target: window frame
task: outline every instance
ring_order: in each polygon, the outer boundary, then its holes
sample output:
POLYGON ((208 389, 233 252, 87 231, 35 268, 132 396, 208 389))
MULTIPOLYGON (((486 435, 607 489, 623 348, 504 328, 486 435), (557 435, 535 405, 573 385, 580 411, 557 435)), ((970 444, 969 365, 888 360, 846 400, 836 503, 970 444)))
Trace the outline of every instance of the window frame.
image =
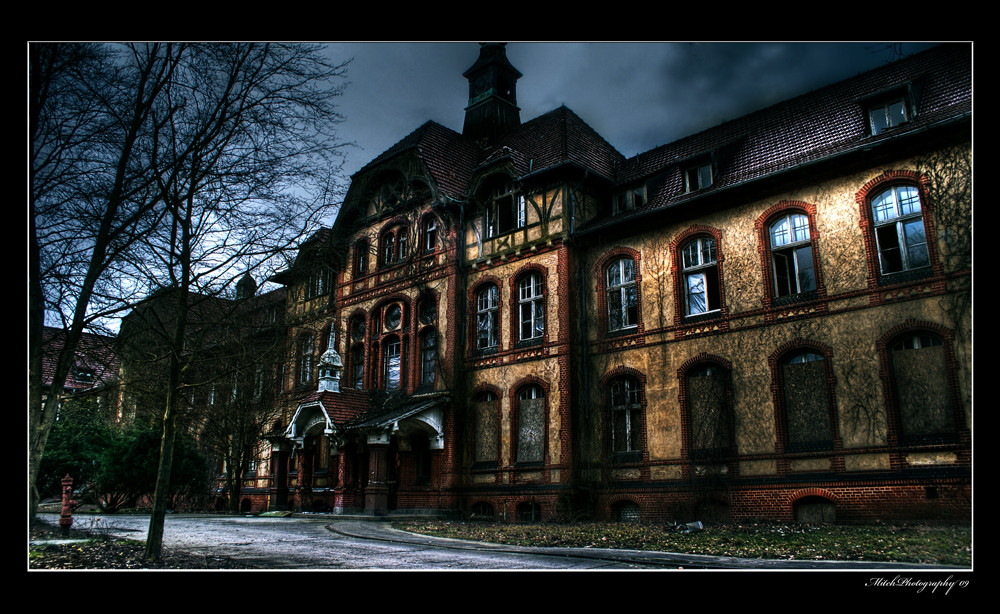
POLYGON ((332 289, 333 281, 333 271, 324 265, 320 265, 310 270, 306 281, 306 286, 304 292, 304 296, 306 300, 311 300, 330 293, 332 289))
POLYGON ((924 222, 922 198, 920 188, 906 184, 896 184, 883 187, 870 198, 870 212, 878 260, 879 272, 883 277, 931 267, 930 250, 926 226, 924 222), (920 224, 920 232, 924 241, 910 242, 906 226, 912 226, 917 220, 920 224), (889 252, 898 251, 899 255, 898 269, 889 270, 889 252), (876 210, 877 205, 884 202, 881 197, 892 194, 891 211, 884 207, 880 207, 883 218, 876 210), (923 256, 923 264, 917 264, 913 262, 916 258, 917 248, 922 248, 923 256), (895 239, 895 246, 884 246, 885 240, 891 237, 895 239), (899 198, 902 190, 912 191, 906 198, 899 198), (883 232, 886 230, 895 230, 895 232, 883 232), (905 212, 907 206, 912 210, 905 212), (913 203, 918 209, 913 210, 913 203))
POLYGON ((315 341, 312 333, 307 332, 300 337, 299 346, 299 362, 298 385, 304 386, 313 383, 312 368, 315 341))
POLYGON ((361 238, 355 242, 354 251, 354 266, 353 268, 355 277, 363 277, 369 273, 369 254, 370 244, 367 238, 361 238))
POLYGON ((821 452, 827 454, 842 447, 840 435, 832 360, 832 349, 825 345, 813 342, 798 340, 781 346, 767 359, 772 372, 777 440, 776 448, 779 453, 798 453, 821 452), (817 440, 792 441, 790 421, 789 392, 785 369, 787 365, 800 362, 822 362, 823 374, 822 390, 812 389, 814 393, 823 395, 824 416, 827 421, 829 437, 817 440), (798 361, 798 357, 814 355, 818 360, 798 361))
POLYGON ((606 446, 610 459, 616 464, 642 462, 646 449, 645 416, 646 401, 645 396, 645 379, 641 374, 630 368, 621 368, 605 376, 603 384, 605 396, 606 424, 606 446), (620 418, 624 419, 624 446, 620 445, 616 433, 620 418), (620 386, 624 389, 620 393, 615 389, 620 386), (616 402, 621 393, 622 403, 616 402))
POLYGON ((765 281, 764 304, 768 308, 777 304, 781 305, 824 297, 825 291, 818 251, 818 235, 815 222, 815 206, 801 201, 780 201, 757 218, 755 225, 759 233, 761 258, 765 281), (806 225, 801 226, 807 236, 796 239, 794 230, 790 234, 791 240, 775 247, 773 228, 783 220, 794 229, 794 218, 798 216, 804 216, 806 225), (791 292, 792 286, 788 284, 788 293, 782 293, 781 281, 778 275, 778 256, 790 259, 795 273, 795 292, 791 292), (801 280, 800 250, 804 250, 808 244, 810 248, 809 255, 811 259, 812 281, 812 289, 802 289, 801 280))
POLYGON ((897 95, 885 97, 867 104, 865 110, 869 135, 876 136, 911 121, 913 115, 911 106, 907 95, 901 93, 897 95), (879 113, 884 123, 876 125, 876 117, 879 113), (894 105, 899 110, 893 110, 894 105))
POLYGON ((420 332, 419 337, 420 362, 421 368, 419 385, 432 387, 436 384, 437 378, 438 342, 438 332, 436 328, 432 327, 428 327, 420 332), (427 340, 431 340, 429 345, 427 340))
POLYGON ((482 235, 484 239, 492 239, 525 228, 527 224, 527 200, 519 185, 513 179, 507 178, 503 181, 496 181, 485 195, 481 218, 482 222, 482 235))
POLYGON ((428 213, 421 219, 420 228, 420 254, 427 255, 437 252, 440 246, 440 224, 437 216, 433 213, 428 213))
POLYGON ((721 357, 705 354, 701 354, 688 360, 678 369, 677 376, 681 389, 680 394, 683 417, 682 423, 683 439, 683 456, 691 462, 715 464, 722 463, 728 464, 735 470, 733 459, 737 456, 732 384, 732 365, 721 357), (720 369, 724 387, 720 419, 724 421, 726 440, 721 447, 709 448, 697 447, 697 434, 693 432, 696 423, 692 401, 692 394, 689 378, 695 377, 694 373, 705 368, 720 369))
POLYGON ((510 452, 512 465, 524 467, 534 467, 544 465, 547 457, 547 441, 548 387, 541 382, 532 377, 531 379, 517 383, 511 390, 512 411, 511 416, 511 448, 510 452), (522 401, 540 401, 538 430, 541 438, 540 459, 521 459, 521 445, 523 437, 523 429, 527 426, 523 417, 524 411, 521 406, 522 401))
POLYGON ((949 444, 967 444, 969 434, 958 385, 953 331, 935 323, 909 320, 887 332, 876 344, 883 366, 883 381, 886 400, 890 418, 889 429, 889 444, 908 447, 949 444), (941 359, 945 389, 943 393, 947 405, 946 416, 949 423, 948 427, 932 433, 907 433, 907 411, 902 407, 903 400, 900 395, 896 361, 896 352, 925 349, 924 346, 898 349, 899 345, 906 340, 921 337, 931 338, 937 341, 925 347, 941 347, 941 359))
POLYGON ((409 226, 405 222, 395 221, 387 225, 379 237, 379 267, 383 269, 395 267, 405 262, 409 256, 409 226))
POLYGON ((474 350, 479 353, 498 351, 500 346, 500 284, 492 280, 478 285, 473 290, 475 325, 473 329, 473 337, 472 341, 474 350), (484 318, 491 319, 486 345, 482 344, 482 334, 484 318), (483 302, 483 296, 488 293, 492 295, 492 301, 483 302))
POLYGON ((715 317, 723 312, 721 264, 721 252, 718 237, 708 234, 698 234, 687 238, 680 245, 677 254, 681 272, 679 276, 683 318, 715 317), (694 294, 704 294, 704 307, 703 311, 692 312, 691 299, 694 294), (699 275, 705 284, 701 293, 692 293, 692 280, 699 275), (688 264, 689 248, 693 245, 697 246, 693 254, 697 254, 697 262, 688 264), (709 252, 712 260, 705 260, 706 245, 710 242, 709 252))
POLYGON ((631 332, 638 329, 640 306, 638 287, 638 261, 628 256, 622 255, 603 267, 607 312, 607 328, 609 333, 631 332), (613 270, 617 270, 617 281, 613 283, 611 275, 613 270), (631 278, 626 275, 629 268, 625 263, 631 263, 631 278), (618 317, 616 322, 616 312, 618 317))
POLYGON ((519 343, 534 343, 544 339, 547 331, 546 326, 546 277, 540 270, 532 269, 515 277, 515 282, 512 289, 517 292, 512 297, 516 299, 517 327, 516 337, 519 343), (526 323, 529 328, 529 336, 524 335, 526 323), (529 312, 528 320, 525 322, 525 311, 526 307, 529 312), (525 285, 527 281, 529 294, 525 294, 525 285))
POLYGON ((613 214, 618 214, 636 210, 641 208, 648 201, 646 184, 642 184, 625 190, 614 195, 612 201, 613 214))
POLYGON ((715 171, 714 166, 711 160, 701 160, 684 165, 682 169, 683 185, 685 193, 692 193, 709 188, 714 185, 715 175, 715 171))

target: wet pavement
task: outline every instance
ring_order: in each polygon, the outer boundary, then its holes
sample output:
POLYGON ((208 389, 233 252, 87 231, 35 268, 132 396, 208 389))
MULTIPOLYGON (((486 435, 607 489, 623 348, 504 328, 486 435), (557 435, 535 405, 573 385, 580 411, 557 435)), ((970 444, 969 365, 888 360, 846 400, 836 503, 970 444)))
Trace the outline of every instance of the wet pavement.
MULTIPOLYGON (((394 529, 385 521, 309 515, 305 517, 224 516, 188 514, 171 514, 165 520, 164 547, 212 557, 230 557, 263 569, 440 570, 626 570, 649 569, 804 569, 821 570, 842 569, 871 570, 916 569, 931 571, 966 568, 870 562, 784 561, 732 558, 645 551, 578 548, 532 548, 420 536, 394 529)), ((145 540, 150 516, 134 515, 81 516, 76 517, 74 527, 117 537, 145 540)), ((55 525, 59 516, 55 514, 39 514, 41 518, 55 525)))

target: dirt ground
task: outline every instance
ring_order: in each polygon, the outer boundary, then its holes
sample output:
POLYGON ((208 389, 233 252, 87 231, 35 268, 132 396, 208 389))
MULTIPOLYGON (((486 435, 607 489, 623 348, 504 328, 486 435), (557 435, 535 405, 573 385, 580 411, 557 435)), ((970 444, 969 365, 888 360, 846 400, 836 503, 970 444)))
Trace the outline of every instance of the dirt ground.
POLYGON ((143 559, 144 543, 130 540, 120 540, 101 535, 95 535, 84 529, 71 527, 68 535, 63 534, 61 528, 40 520, 35 520, 30 523, 30 542, 45 540, 86 539, 91 541, 59 544, 29 545, 28 568, 32 570, 51 569, 162 569, 166 570, 243 569, 252 568, 246 564, 226 557, 208 557, 164 548, 160 562, 150 562, 143 559))

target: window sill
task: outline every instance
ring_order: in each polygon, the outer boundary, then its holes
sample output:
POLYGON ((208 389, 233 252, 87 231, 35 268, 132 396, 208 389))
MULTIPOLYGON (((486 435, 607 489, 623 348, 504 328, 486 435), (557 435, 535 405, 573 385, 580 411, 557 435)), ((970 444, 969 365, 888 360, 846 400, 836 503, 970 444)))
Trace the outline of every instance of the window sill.
POLYGON ((790 305, 812 301, 818 299, 818 293, 815 289, 801 293, 774 297, 772 304, 776 307, 782 307, 790 305))
POLYGON ((685 315, 682 323, 689 324, 718 319, 723 316, 721 309, 716 309, 711 311, 690 315, 685 315))
POLYGON ((618 329, 608 330, 605 336, 607 338, 614 338, 623 337, 639 333, 639 328, 637 324, 632 326, 626 327, 618 329))
POLYGON ((639 465, 642 461, 642 452, 638 451, 632 451, 628 452, 613 452, 610 459, 612 464, 617 466, 626 465, 639 465))
POLYGON ((544 337, 540 336, 535 338, 519 341, 515 346, 515 349, 522 349, 528 347, 537 346, 542 345, 543 338, 544 337))
POLYGON ((880 273, 878 283, 881 286, 886 286, 914 282, 931 276, 933 272, 931 267, 928 266, 885 274, 880 273))

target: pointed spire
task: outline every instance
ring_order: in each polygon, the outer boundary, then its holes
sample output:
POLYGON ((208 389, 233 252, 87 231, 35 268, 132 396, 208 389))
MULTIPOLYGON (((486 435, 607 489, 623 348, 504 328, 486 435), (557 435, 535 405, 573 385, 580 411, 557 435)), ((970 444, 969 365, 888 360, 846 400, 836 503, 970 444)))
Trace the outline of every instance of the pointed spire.
POLYGON ((339 384, 341 373, 343 367, 341 358, 335 347, 335 327, 332 323, 331 326, 328 347, 321 357, 319 365, 319 371, 320 375, 318 391, 323 392, 323 391, 340 392, 339 384))

